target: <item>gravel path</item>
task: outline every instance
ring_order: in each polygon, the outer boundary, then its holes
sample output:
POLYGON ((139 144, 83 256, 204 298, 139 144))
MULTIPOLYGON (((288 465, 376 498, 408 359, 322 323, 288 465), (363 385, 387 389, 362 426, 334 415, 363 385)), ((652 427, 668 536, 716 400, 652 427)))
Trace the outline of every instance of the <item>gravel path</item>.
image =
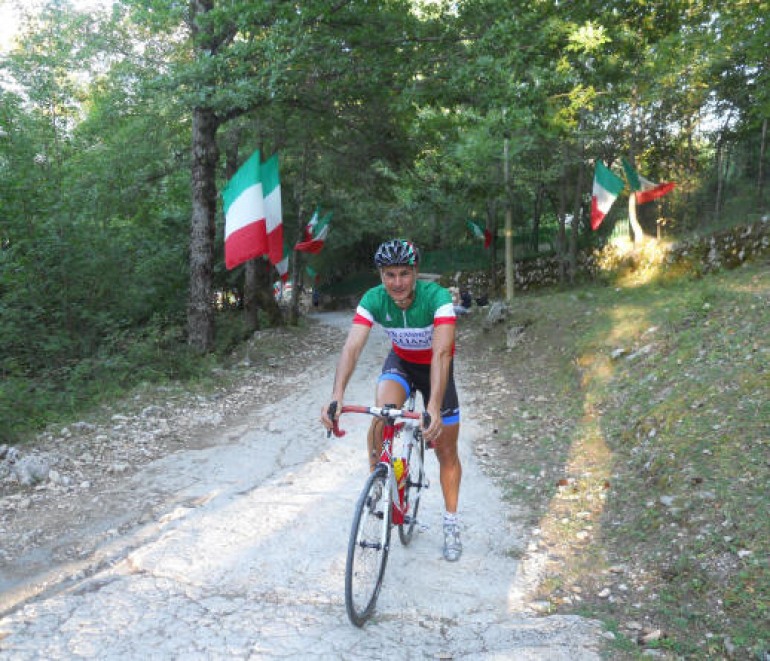
MULTIPOLYGON (((327 440, 316 419, 328 392, 341 336, 336 330, 327 340, 335 349, 313 359, 311 370, 274 380, 273 397, 263 397, 265 384, 254 384, 242 394, 250 403, 237 414, 205 419, 189 436, 191 443, 159 443, 138 471, 120 470, 120 458, 108 457, 103 464, 114 471, 93 497, 77 478, 67 481, 64 463, 58 467, 58 498, 48 498, 46 511, 60 506, 58 539, 50 539, 43 526, 22 542, 20 521, 40 508, 34 486, 4 494, 0 534, 15 532, 0 565, 0 659, 379 659, 393 656, 408 659, 598 659, 601 630, 597 623, 575 617, 536 617, 526 607, 526 589, 536 577, 525 576, 511 549, 521 548, 520 535, 509 522, 496 487, 481 471, 472 452, 474 433, 473 411, 465 411, 461 445, 464 474, 461 501, 465 553, 458 564, 441 559, 441 497, 434 456, 426 461, 432 485, 421 504, 422 528, 408 549, 394 541, 375 617, 361 630, 351 626, 346 618, 343 593, 345 556, 353 505, 367 473, 362 440, 369 420, 351 415, 341 424, 348 436, 327 440)), ((373 392, 372 380, 387 347, 383 335, 371 340, 348 390, 348 403, 369 403, 373 392)), ((319 315, 330 328, 347 324, 350 314, 319 315)))

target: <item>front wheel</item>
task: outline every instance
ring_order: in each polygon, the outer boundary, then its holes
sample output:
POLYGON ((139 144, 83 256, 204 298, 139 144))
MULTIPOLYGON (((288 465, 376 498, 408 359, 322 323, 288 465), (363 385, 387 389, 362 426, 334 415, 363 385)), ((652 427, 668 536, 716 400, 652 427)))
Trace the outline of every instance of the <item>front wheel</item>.
POLYGON ((372 614, 380 591, 389 552, 391 525, 391 494, 388 483, 389 477, 387 467, 380 465, 370 475, 356 505, 349 542, 346 566, 345 583, 345 600, 348 617, 355 626, 361 627, 372 614))
POLYGON ((404 494, 405 508, 405 515, 404 522, 398 527, 400 542, 405 546, 411 542, 417 521, 421 492, 426 483, 424 464, 424 451, 425 445, 421 430, 414 430, 414 437, 408 447, 406 459, 409 472, 404 494))

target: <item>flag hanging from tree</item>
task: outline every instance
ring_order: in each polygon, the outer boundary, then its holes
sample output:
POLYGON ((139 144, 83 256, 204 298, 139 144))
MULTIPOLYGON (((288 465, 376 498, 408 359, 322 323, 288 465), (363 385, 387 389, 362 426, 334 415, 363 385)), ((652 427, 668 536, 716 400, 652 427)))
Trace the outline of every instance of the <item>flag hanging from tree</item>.
POLYGON ((641 176, 625 158, 621 161, 630 187, 634 192, 637 204, 643 204, 658 199, 674 189, 676 184, 672 182, 656 183, 649 180, 641 176))
POLYGON ((283 258, 278 262, 275 265, 276 270, 278 273, 281 281, 286 282, 289 276, 289 252, 286 248, 284 251, 283 258))
POLYGON ((320 218, 320 206, 317 206, 310 220, 305 227, 303 233, 303 237, 302 241, 305 242, 312 241, 314 232, 320 218))
POLYGON ((309 265, 307 265, 305 269, 308 276, 309 276, 313 283, 318 283, 319 279, 319 274, 309 265))
POLYGON ((624 183, 622 179, 613 173, 601 160, 597 160, 596 162, 592 193, 591 218, 591 226, 592 230, 597 230, 605 216, 606 216, 615 200, 624 187, 624 183))
POLYGON ((319 209, 317 208, 305 229, 305 236, 303 241, 296 243, 294 250, 302 252, 307 252, 313 254, 317 254, 322 250, 329 232, 329 224, 332 216, 332 212, 327 213, 326 215, 319 219, 319 209))
POLYGON ((277 154, 261 165, 258 149, 239 169, 227 184, 222 194, 224 202, 225 221, 225 260, 227 269, 231 269, 249 260, 261 255, 268 255, 273 265, 282 259, 283 249, 283 235, 280 185, 277 154))
POLYGON ((482 230, 480 226, 471 220, 467 220, 467 225, 476 238, 483 240, 485 249, 489 248, 492 242, 492 234, 489 229, 486 228, 482 230))
POLYGON ((278 155, 275 154, 262 164, 260 169, 263 186, 263 191, 265 210, 268 251, 267 252, 271 264, 277 265, 284 257, 281 193, 278 155))

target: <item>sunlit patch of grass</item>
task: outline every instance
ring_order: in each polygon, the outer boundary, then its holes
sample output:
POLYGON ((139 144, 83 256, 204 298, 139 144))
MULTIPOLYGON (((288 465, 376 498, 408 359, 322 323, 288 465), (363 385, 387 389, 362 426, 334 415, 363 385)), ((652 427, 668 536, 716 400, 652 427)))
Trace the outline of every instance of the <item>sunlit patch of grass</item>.
MULTIPOLYGON (((770 527, 766 516, 770 478, 767 437, 770 430, 770 360, 766 331, 770 317, 768 307, 760 304, 770 288, 770 277, 749 269, 699 281, 682 282, 676 291, 656 286, 647 290, 649 316, 629 331, 627 342, 635 348, 643 344, 645 324, 659 325, 650 339, 654 349, 645 354, 618 359, 612 380, 596 400, 603 413, 603 427, 615 455, 613 470, 619 488, 613 488, 604 521, 605 549, 616 559, 644 575, 649 590, 655 590, 665 608, 647 608, 668 634, 661 646, 685 656, 697 657, 711 650, 714 637, 726 638, 746 651, 768 647, 766 619, 757 604, 766 603, 770 572, 766 562, 757 562, 770 549, 770 527)), ((602 335, 596 333, 585 346, 592 352, 602 335)), ((605 378, 584 380, 589 390, 605 378)), ((625 617, 638 617, 638 610, 629 610, 625 617)), ((614 604, 611 610, 615 615, 622 605, 614 604)))
MULTIPOLYGON (((767 628, 770 576, 767 559, 770 546, 770 461, 770 270, 759 264, 715 275, 674 279, 670 270, 633 287, 595 286, 576 292, 543 293, 528 296, 518 315, 527 319, 527 333, 546 345, 548 370, 536 356, 513 352, 510 373, 519 375, 529 397, 544 391, 556 399, 546 407, 574 420, 560 428, 556 444, 540 450, 536 441, 516 446, 510 460, 530 477, 507 490, 512 503, 535 504, 540 541, 553 557, 538 596, 560 610, 585 613, 616 623, 611 658, 634 658, 641 650, 632 621, 663 633, 647 644, 685 658, 719 658, 735 646, 736 658, 759 658, 770 646, 767 628), (531 479, 538 464, 546 470, 546 480, 531 479), (560 469, 563 480, 547 479, 560 469)), ((529 439, 537 427, 516 419, 500 436, 529 439)))

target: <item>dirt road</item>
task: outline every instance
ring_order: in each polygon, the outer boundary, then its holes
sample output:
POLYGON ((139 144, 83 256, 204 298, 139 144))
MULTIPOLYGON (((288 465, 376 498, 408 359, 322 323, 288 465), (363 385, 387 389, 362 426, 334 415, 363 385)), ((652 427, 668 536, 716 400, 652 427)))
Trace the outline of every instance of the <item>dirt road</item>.
MULTIPOLYGON (((183 449, 151 462, 125 480, 123 521, 136 521, 105 538, 84 558, 43 568, 29 557, 30 572, 0 599, 0 659, 380 659, 598 659, 601 628, 595 623, 575 617, 537 617, 527 610, 525 588, 530 584, 510 549, 522 546, 504 511, 495 485, 480 471, 472 452, 474 434, 473 411, 465 411, 460 445, 464 469, 461 503, 465 552, 460 562, 450 564, 441 559, 441 499, 435 457, 427 457, 431 485, 421 505, 421 530, 408 549, 394 542, 375 617, 362 629, 353 628, 346 619, 343 592, 345 556, 353 506, 367 470, 362 441, 368 420, 351 416, 341 424, 348 436, 327 440, 318 423, 318 412, 328 394, 336 356, 330 354, 286 396, 266 406, 254 401, 247 414, 214 426, 212 443, 198 449, 183 449), (139 511, 148 492, 159 498, 150 517, 139 511)), ((348 403, 368 403, 373 393, 373 379, 386 349, 384 336, 374 333, 348 391, 348 403)), ((326 323, 347 324, 351 315, 323 315, 326 323)), ((110 511, 105 511, 102 529, 109 528, 110 511)), ((25 563, 15 560, 14 572, 25 563)))

